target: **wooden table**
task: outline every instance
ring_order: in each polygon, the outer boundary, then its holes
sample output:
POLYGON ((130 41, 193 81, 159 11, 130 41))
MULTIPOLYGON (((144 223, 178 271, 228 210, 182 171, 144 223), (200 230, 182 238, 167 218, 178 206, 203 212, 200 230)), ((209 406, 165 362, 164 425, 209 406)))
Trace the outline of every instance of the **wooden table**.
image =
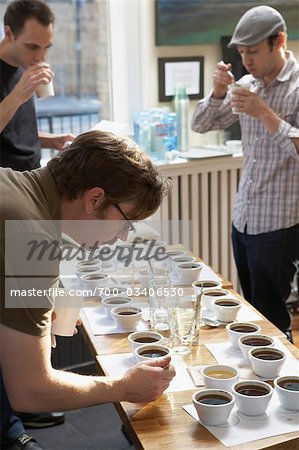
MULTIPOLYGON (((192 403, 192 393, 199 388, 193 390, 163 394, 161 398, 154 402, 140 405, 123 402, 115 405, 130 438, 137 448, 152 450, 160 449, 179 450, 206 448, 218 450, 227 448, 205 428, 189 416, 180 406, 192 403)), ((105 374, 104 370, 96 357, 100 355, 105 355, 131 352, 127 339, 127 334, 119 334, 94 336, 83 312, 82 317, 84 333, 90 348, 96 359, 99 374, 105 374)), ((205 365, 215 363, 215 359, 204 345, 205 343, 220 342, 228 339, 225 328, 210 328, 203 326, 200 330, 198 346, 193 346, 190 354, 183 357, 187 365, 205 365)), ((248 450, 268 448, 275 449, 299 449, 299 432, 290 433, 247 443, 231 448, 248 450)), ((294 355, 298 357, 298 350, 285 339, 284 334, 265 318, 258 313, 262 319, 258 323, 262 328, 261 332, 267 335, 280 337, 284 343, 294 355)), ((253 309, 242 297, 232 290, 233 295, 237 296, 243 303, 253 309)), ((232 287, 228 281, 223 287, 232 287)), ((85 306, 92 306, 91 302, 87 302, 85 306)))

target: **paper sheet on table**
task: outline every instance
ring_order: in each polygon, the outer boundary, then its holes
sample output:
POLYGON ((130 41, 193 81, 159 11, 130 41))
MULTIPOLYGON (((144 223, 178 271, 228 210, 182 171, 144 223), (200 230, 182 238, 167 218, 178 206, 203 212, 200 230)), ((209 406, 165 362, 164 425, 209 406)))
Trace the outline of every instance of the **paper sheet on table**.
MULTIPOLYGON (((259 416, 250 419, 239 413, 235 405, 233 409, 229 421, 231 423, 238 422, 231 426, 212 426, 202 425, 226 446, 230 447, 257 440, 282 434, 294 432, 298 431, 299 423, 299 412, 294 412, 285 410, 281 407, 275 392, 268 407, 269 417, 264 419, 259 416)), ((190 404, 181 407, 197 421, 201 423, 198 417, 194 406, 190 404)), ((290 443, 290 449, 292 446, 290 443)))
MULTIPOLYGON (((243 357, 241 350, 236 349, 231 346, 229 341, 224 342, 205 344, 206 348, 210 351, 216 360, 218 364, 224 364, 232 366, 238 369, 240 373, 240 378, 251 379, 262 379, 252 372, 250 363, 246 361, 243 357)), ((283 351, 286 355, 286 360, 280 371, 280 376, 295 374, 298 374, 299 370, 299 362, 291 353, 280 340, 279 338, 273 337, 275 342, 274 347, 283 351)))
MULTIPOLYGON (((114 319, 107 318, 103 307, 99 306, 100 307, 92 307, 82 308, 87 318, 91 328, 93 335, 102 335, 111 334, 126 333, 136 331, 143 331, 148 329, 148 325, 144 322, 140 321, 136 328, 128 331, 117 327, 113 320, 114 319)), ((144 310, 148 309, 148 304, 144 303, 134 303, 134 306, 138 306, 144 310)))
MULTIPOLYGON (((101 365, 110 376, 122 376, 126 370, 134 366, 136 363, 133 359, 132 353, 125 353, 121 354, 116 354, 110 355, 96 356, 101 365)), ((178 392, 188 390, 195 389, 194 385, 187 371, 187 366, 185 362, 180 357, 175 355, 176 356, 172 356, 172 363, 174 366, 176 371, 176 375, 173 379, 168 387, 165 392, 178 392)))

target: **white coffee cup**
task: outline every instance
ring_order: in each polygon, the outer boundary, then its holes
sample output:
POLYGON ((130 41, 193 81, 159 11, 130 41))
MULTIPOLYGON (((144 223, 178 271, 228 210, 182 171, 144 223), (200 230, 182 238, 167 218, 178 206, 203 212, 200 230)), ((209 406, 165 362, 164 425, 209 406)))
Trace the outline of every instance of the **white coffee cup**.
POLYGON ((82 275, 88 274, 101 271, 100 265, 93 264, 91 265, 83 265, 77 266, 76 273, 77 276, 80 280, 82 275))
POLYGON ((65 295, 56 296, 55 300, 55 304, 54 311, 57 317, 52 321, 51 328, 51 333, 56 335, 63 336, 72 336, 80 313, 80 310, 83 304, 83 296, 70 296, 67 290, 63 290, 65 295))
POLYGON ((215 299, 213 303, 213 309, 215 313, 216 317, 216 319, 220 321, 220 322, 227 323, 232 322, 236 319, 238 311, 240 310, 242 305, 241 301, 235 298, 231 298, 227 297, 228 298, 220 299, 215 299))
POLYGON ((273 388, 268 384, 262 381, 255 380, 238 381, 232 388, 232 392, 235 397, 237 406, 240 412, 246 415, 255 416, 262 415, 266 410, 273 394, 273 388), (259 393, 258 395, 254 395, 254 393, 259 393))
POLYGON ((134 353, 135 349, 146 344, 157 344, 161 345, 166 343, 169 340, 159 333, 152 331, 139 331, 129 334, 128 339, 131 349, 132 353, 134 353), (148 341, 151 339, 153 341, 148 341))
MULTIPOLYGON (((249 91, 251 87, 251 83, 246 83, 244 82, 242 83, 238 81, 230 85, 229 91, 230 90, 233 96, 236 89, 237 91, 240 89, 244 89, 249 91)), ((237 107, 232 107, 232 112, 235 114, 240 114, 240 112, 237 107)))
POLYGON ((35 91, 37 96, 39 99, 43 99, 50 96, 54 96, 54 88, 52 80, 51 81, 45 84, 42 84, 37 87, 36 91, 35 91))
POLYGON ((234 323, 230 323, 226 325, 226 329, 230 342, 233 348, 240 349, 239 342, 239 338, 245 335, 253 335, 258 333, 261 331, 261 327, 258 325, 254 323, 246 322, 238 322, 234 323))
POLYGON ((299 411, 299 392, 298 388, 299 382, 299 375, 289 375, 287 376, 283 376, 279 377, 274 380, 274 388, 277 393, 280 402, 283 408, 294 411, 299 411), (296 391, 292 384, 296 384, 296 391))
POLYGON ((107 286, 112 276, 102 272, 94 271, 96 272, 86 274, 81 276, 81 282, 86 289, 92 289, 101 288, 107 286))
POLYGON ((206 425, 215 426, 223 424, 227 422, 234 404, 235 400, 232 394, 226 390, 218 389, 204 389, 193 394, 192 399, 193 404, 197 412, 198 416, 202 423, 206 425), (225 403, 219 404, 209 404, 201 403, 210 398, 212 402, 214 396, 215 402, 221 397, 225 403))
POLYGON ((111 311, 111 315, 117 327, 118 327, 124 330, 131 330, 135 329, 142 317, 142 311, 140 308, 136 307, 131 304, 128 305, 115 307, 111 311))
POLYGON ((147 361, 155 359, 164 358, 170 353, 170 351, 166 346, 159 344, 146 344, 136 348, 134 351, 134 355, 137 362, 140 362, 147 361))
POLYGON ((249 350, 248 356, 252 369, 254 373, 261 377, 269 379, 273 379, 279 376, 279 373, 281 368, 285 362, 286 356, 284 352, 278 349, 269 347, 256 347, 249 350), (270 357, 276 357, 280 359, 265 359, 264 354, 273 355, 270 357))
POLYGON ((266 347, 273 347, 274 345, 274 339, 268 336, 260 334, 255 334, 251 333, 250 335, 246 335, 240 336, 238 343, 239 347, 241 350, 245 360, 249 361, 248 353, 252 348, 261 347, 261 346, 266 347), (264 344, 262 343, 264 340, 264 344))
POLYGON ((229 297, 231 295, 229 291, 225 289, 219 288, 207 289, 203 292, 202 301, 202 307, 207 309, 212 312, 213 310, 213 304, 216 299, 229 297))
POLYGON ((234 367, 226 365, 214 364, 216 365, 209 365, 202 369, 202 375, 204 383, 207 388, 212 388, 223 389, 229 391, 231 391, 232 386, 238 381, 239 377, 238 371, 234 367))
POLYGON ((185 284, 190 283, 190 286, 191 285, 193 281, 197 280, 201 271, 203 266, 201 263, 195 261, 191 261, 189 262, 181 263, 177 265, 176 266, 176 271, 178 275, 180 280, 185 284))
POLYGON ((124 295, 112 295, 110 296, 104 297, 102 300, 102 305, 104 309, 105 313, 108 318, 112 319, 111 313, 112 309, 117 307, 118 306, 128 306, 132 304, 132 300, 131 298, 124 295))
POLYGON ((195 295, 199 295, 202 289, 203 292, 213 289, 217 290, 222 288, 222 282, 220 281, 212 280, 208 279, 204 279, 202 280, 198 280, 193 282, 192 285, 194 292, 195 295))

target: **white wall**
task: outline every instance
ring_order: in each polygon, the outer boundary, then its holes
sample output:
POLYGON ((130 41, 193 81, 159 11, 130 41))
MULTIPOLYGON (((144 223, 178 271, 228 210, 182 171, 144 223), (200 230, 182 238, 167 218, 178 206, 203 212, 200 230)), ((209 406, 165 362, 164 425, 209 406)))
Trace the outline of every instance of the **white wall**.
MULTIPOLYGON (((171 107, 171 103, 158 104, 158 57, 204 56, 204 95, 208 94, 212 88, 212 76, 216 64, 221 58, 221 50, 220 45, 213 45, 167 46, 155 47, 155 21, 154 0, 109 0, 110 6, 111 47, 112 59, 113 87, 114 120, 129 123, 131 129, 133 121, 133 113, 159 105, 171 107)), ((190 144, 197 144, 216 143, 220 132, 212 132, 202 135, 190 132, 190 144)), ((299 41, 289 41, 288 48, 294 52, 299 60, 299 41)), ((196 101, 190 101, 190 118, 194 108, 196 101)))

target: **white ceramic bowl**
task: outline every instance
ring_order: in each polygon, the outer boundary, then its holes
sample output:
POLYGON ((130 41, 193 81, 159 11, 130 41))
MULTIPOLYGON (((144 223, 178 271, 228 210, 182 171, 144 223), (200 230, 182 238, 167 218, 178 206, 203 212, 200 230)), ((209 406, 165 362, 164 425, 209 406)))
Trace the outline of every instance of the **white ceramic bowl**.
POLYGON ((238 346, 241 350, 244 358, 247 361, 249 361, 248 353, 252 348, 261 347, 261 346, 266 347, 272 347, 274 346, 274 342, 273 338, 270 337, 265 335, 260 334, 256 334, 250 333, 252 334, 240 336, 238 342, 238 346), (264 345, 261 344, 261 340, 267 340, 268 344, 265 343, 264 345), (247 340, 250 340, 249 346, 246 342, 247 340), (251 344, 256 340, 255 345, 251 344))
POLYGON ((239 338, 245 335, 257 334, 261 331, 261 327, 257 324, 248 322, 234 322, 226 325, 226 329, 230 342, 233 348, 240 349, 239 344, 239 338), (243 327, 243 331, 241 331, 242 329, 243 327))
POLYGON ((274 381, 274 388, 277 393, 280 402, 283 408, 294 411, 299 411, 299 390, 291 389, 290 384, 288 388, 282 386, 281 383, 286 382, 291 380, 296 382, 298 387, 299 379, 299 375, 290 375, 286 376, 277 377, 274 381))
POLYGON ((111 276, 105 273, 97 271, 93 271, 95 272, 85 274, 80 276, 81 284, 87 289, 95 290, 97 288, 101 288, 107 286, 110 280, 111 276))
POLYGON ((216 319, 220 321, 220 322, 227 323, 232 322, 236 319, 238 311, 240 310, 242 305, 241 301, 235 298, 231 298, 227 297, 228 298, 220 299, 215 299, 213 303, 213 309, 215 313, 216 317, 216 319))
POLYGON ((176 270, 180 280, 185 284, 190 283, 190 286, 191 285, 193 281, 197 280, 202 269, 202 264, 198 262, 194 261, 192 261, 188 263, 183 263, 179 264, 176 266, 176 270))
POLYGON ((259 376, 263 378, 272 379, 278 377, 281 368, 285 362, 286 356, 284 352, 278 349, 266 347, 256 347, 249 350, 248 355, 249 360, 253 371, 259 376), (257 356, 263 353, 267 353, 280 356, 280 358, 274 360, 262 359, 257 356))
POLYGON ((117 307, 118 306, 127 306, 132 304, 132 299, 129 297, 122 295, 115 296, 113 295, 109 295, 111 296, 104 297, 102 300, 102 305, 104 309, 105 313, 107 317, 112 319, 111 313, 112 309, 117 307))
POLYGON ((86 265, 81 266, 77 266, 76 273, 77 276, 80 280, 83 275, 94 273, 97 272, 101 272, 101 268, 100 265, 99 265, 93 264, 95 265, 91 265, 85 266, 86 265))
POLYGON ((237 370, 232 366, 216 364, 217 365, 209 365, 202 369, 202 375, 204 383, 207 388, 212 388, 223 389, 229 391, 231 391, 232 386, 237 382, 239 378, 239 374, 237 370))
POLYGON ((273 388, 268 384, 262 381, 255 380, 238 381, 232 388, 232 392, 236 400, 236 403, 239 410, 242 413, 249 416, 255 416, 262 415, 267 409, 269 403, 273 394, 273 388), (246 395, 243 393, 239 392, 239 389, 245 388, 249 386, 259 389, 264 389, 268 392, 263 395, 246 395))
POLYGON ((213 304, 214 300, 221 298, 225 298, 231 296, 230 291, 220 288, 216 288, 218 289, 208 289, 204 291, 202 298, 202 307, 207 309, 212 312, 213 310, 213 304), (211 295, 214 294, 215 292, 215 295, 211 295))
POLYGON ((146 344, 136 348, 134 351, 134 355, 137 362, 147 361, 155 359, 164 358, 170 353, 170 351, 166 346, 159 344, 146 344))
POLYGON ((222 282, 220 281, 205 279, 201 280, 198 280, 193 282, 192 285, 194 292, 195 295, 199 295, 202 287, 204 293, 205 292, 208 290, 215 289, 215 290, 223 288, 222 287, 222 282))
POLYGON ((169 340, 159 333, 154 331, 137 331, 130 334, 129 333, 128 339, 131 349, 131 350, 134 354, 134 350, 139 347, 147 344, 162 345, 164 344, 169 340))
POLYGON ((132 305, 122 306, 116 307, 111 310, 111 315, 117 327, 124 330, 134 330, 138 324, 142 317, 142 313, 141 309, 132 305))
POLYGON ((223 424, 228 421, 230 414, 234 404, 235 400, 232 394, 226 390, 218 389, 204 389, 194 393, 192 397, 192 401, 195 408, 197 412, 199 418, 203 424, 208 425, 215 426, 223 424), (215 405, 211 404, 204 404, 200 402, 200 398, 209 396, 214 395, 224 397, 229 401, 227 403, 215 405))

